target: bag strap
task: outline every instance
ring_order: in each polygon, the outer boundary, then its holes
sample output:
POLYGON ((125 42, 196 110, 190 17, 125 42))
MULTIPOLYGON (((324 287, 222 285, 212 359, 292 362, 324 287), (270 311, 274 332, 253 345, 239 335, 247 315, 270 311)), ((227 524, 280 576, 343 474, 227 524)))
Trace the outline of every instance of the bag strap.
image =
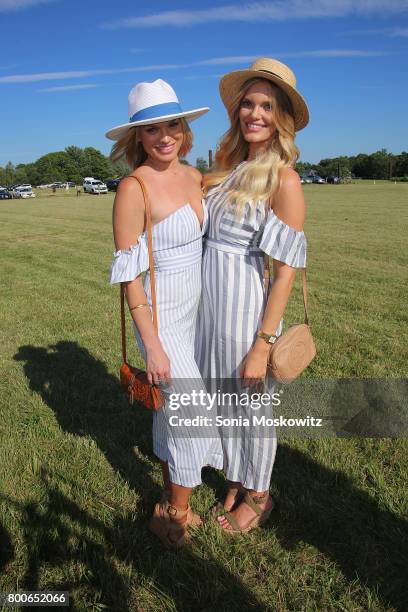
MULTIPOLYGON (((305 316, 305 324, 309 325, 309 320, 307 306, 307 285, 306 268, 301 268, 302 284, 302 291, 303 301, 305 316)), ((269 261, 269 256, 265 254, 264 259, 264 282, 265 290, 268 291, 269 285, 270 274, 269 261)))
MULTIPOLYGON (((153 249, 152 227, 151 216, 151 210, 150 203, 144 183, 140 178, 129 174, 128 178, 133 178, 138 182, 141 188, 145 207, 146 223, 150 279, 153 317, 153 324, 157 334, 158 331, 158 323, 156 299, 155 280, 153 249)), ((124 296, 124 283, 121 283, 120 288, 120 300, 121 322, 122 348, 122 357, 124 364, 126 361, 126 340, 125 319, 124 296)))

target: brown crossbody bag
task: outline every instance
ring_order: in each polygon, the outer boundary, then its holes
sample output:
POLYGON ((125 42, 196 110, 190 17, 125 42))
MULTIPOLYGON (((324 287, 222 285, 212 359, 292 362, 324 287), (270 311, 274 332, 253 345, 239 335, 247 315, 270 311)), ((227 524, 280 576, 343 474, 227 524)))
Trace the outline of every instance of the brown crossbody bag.
MULTIPOLYGON (((268 373, 278 382, 288 384, 297 378, 308 366, 314 358, 316 354, 316 350, 309 323, 307 307, 307 286, 306 269, 302 267, 302 290, 304 310, 305 316, 304 323, 292 325, 283 333, 273 343, 269 352, 267 366, 268 373)), ((265 260, 265 286, 268 293, 269 288, 269 259, 266 255, 265 260)))
MULTIPOLYGON (((137 402, 147 409, 158 410, 163 407, 165 402, 163 394, 158 387, 148 381, 146 371, 142 370, 130 365, 127 361, 126 350, 125 307, 124 283, 121 283, 120 288, 121 335, 122 339, 122 364, 120 370, 120 380, 122 388, 127 394, 130 403, 137 402)), ((158 323, 156 301, 152 230, 150 202, 147 196, 145 185, 142 180, 134 176, 129 176, 139 182, 142 191, 145 207, 147 236, 150 278, 153 316, 153 324, 157 334, 158 331, 158 323)))

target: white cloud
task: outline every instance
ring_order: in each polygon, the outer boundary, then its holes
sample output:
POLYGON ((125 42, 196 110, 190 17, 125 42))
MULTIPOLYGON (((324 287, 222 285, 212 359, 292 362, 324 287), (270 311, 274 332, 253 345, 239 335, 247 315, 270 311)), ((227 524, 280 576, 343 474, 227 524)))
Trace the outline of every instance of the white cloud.
POLYGON ((183 76, 184 80, 201 80, 204 78, 220 78, 224 75, 222 74, 208 74, 206 75, 195 75, 183 76))
POLYGON ((408 28, 397 28, 391 32, 391 36, 396 37, 408 37, 408 28))
POLYGON ((337 36, 356 36, 381 35, 395 37, 408 37, 408 28, 379 28, 375 29, 368 29, 350 30, 337 33, 337 36))
POLYGON ((58 86, 54 87, 46 88, 37 90, 37 92, 55 92, 72 91, 86 89, 97 88, 103 86, 99 84, 79 84, 77 85, 58 86))
POLYGON ((189 63, 177 64, 158 64, 127 68, 72 71, 11 75, 0 77, 0 84, 36 82, 51 80, 60 80, 89 77, 103 75, 133 73, 151 71, 159 71, 190 68, 199 66, 238 65, 247 65, 262 56, 275 57, 280 59, 305 57, 316 58, 324 57, 328 58, 349 57, 376 57, 389 55, 383 51, 375 51, 339 49, 328 49, 326 50, 316 50, 292 52, 268 52, 264 54, 237 56, 226 56, 213 58, 189 63))
POLYGON ((357 2, 353 0, 310 0, 306 2, 302 0, 277 0, 273 2, 255 2, 243 4, 228 5, 204 9, 190 10, 174 10, 143 16, 129 17, 102 24, 100 26, 107 29, 160 27, 164 26, 183 27, 214 22, 226 22, 237 21, 250 22, 281 21, 297 19, 326 18, 344 17, 350 15, 361 15, 365 16, 401 14, 408 10, 408 0, 361 0, 357 2))
POLYGON ((12 83, 35 82, 51 80, 63 80, 67 79, 89 77, 103 75, 140 72, 154 70, 158 70, 177 69, 191 66, 193 64, 158 64, 154 65, 136 67, 119 69, 109 69, 78 71, 53 72, 47 73, 40 73, 12 75, 0 77, 0 83, 12 83))
POLYGON ((378 51, 355 50, 341 49, 334 49, 332 50, 302 51, 300 52, 292 52, 285 54, 281 54, 280 57, 284 58, 288 57, 292 58, 301 57, 333 57, 331 58, 340 57, 375 57, 386 56, 390 54, 388 52, 378 51))
POLYGON ((56 0, 0 0, 0 13, 13 12, 25 9, 34 6, 47 3, 53 2, 56 0))
POLYGON ((115 73, 115 70, 95 70, 91 71, 74 71, 54 72, 44 73, 22 74, 0 77, 0 83, 11 83, 34 82, 50 80, 62 80, 66 79, 88 77, 97 75, 115 73))

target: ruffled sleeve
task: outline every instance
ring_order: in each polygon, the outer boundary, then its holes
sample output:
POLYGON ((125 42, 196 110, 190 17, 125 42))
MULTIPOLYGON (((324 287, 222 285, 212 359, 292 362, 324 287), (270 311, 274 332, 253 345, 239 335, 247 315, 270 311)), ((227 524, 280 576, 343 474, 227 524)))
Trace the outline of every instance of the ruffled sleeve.
POLYGON ((278 218, 271 209, 268 214, 261 239, 258 247, 273 258, 295 268, 306 268, 307 244, 304 232, 295 230, 278 218))
POLYGON ((145 235, 143 233, 139 238, 138 243, 127 250, 119 250, 115 252, 111 268, 110 284, 131 281, 149 268, 149 261, 147 243, 145 235))

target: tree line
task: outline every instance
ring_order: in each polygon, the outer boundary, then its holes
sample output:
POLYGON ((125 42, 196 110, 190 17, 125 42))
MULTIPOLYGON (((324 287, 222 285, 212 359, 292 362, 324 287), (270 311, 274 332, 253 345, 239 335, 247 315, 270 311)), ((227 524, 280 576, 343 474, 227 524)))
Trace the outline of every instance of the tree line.
POLYGON ((110 160, 98 150, 92 147, 81 148, 76 146, 69 146, 63 151, 49 153, 41 157, 32 163, 14 165, 9 161, 5 167, 0 167, 0 185, 4 185, 28 183, 34 185, 49 184, 55 182, 73 181, 77 184, 82 184, 84 176, 91 176, 104 181, 112 178, 125 176, 129 171, 127 164, 123 162, 112 164, 110 160))
POLYGON ((317 164, 312 164, 305 162, 297 162, 296 169, 300 175, 308 174, 311 169, 315 170, 318 174, 324 178, 331 176, 339 176, 343 178, 353 177, 365 179, 406 179, 408 182, 408 153, 404 151, 398 155, 390 154, 386 149, 382 149, 374 153, 370 154, 361 153, 355 156, 345 156, 323 159, 317 164))
MULTIPOLYGON (((127 164, 121 161, 114 164, 98 150, 92 147, 81 148, 76 146, 69 146, 64 151, 52 152, 41 157, 33 163, 13 165, 10 161, 4 167, 0 167, 0 185, 6 185, 28 183, 33 185, 48 184, 59 181, 63 182, 70 181, 81 184, 85 176, 92 176, 104 181, 128 174, 129 170, 127 164)), ((324 178, 331 176, 339 176, 343 178, 355 177, 366 179, 404 179, 408 181, 408 153, 404 151, 398 155, 390 154, 385 148, 371 154, 362 153, 355 156, 345 156, 323 159, 317 164, 312 164, 308 162, 300 162, 296 163, 296 169, 300 175, 308 174, 312 170, 324 178)), ((203 172, 208 171, 208 165, 205 159, 198 157, 196 166, 203 172)))

